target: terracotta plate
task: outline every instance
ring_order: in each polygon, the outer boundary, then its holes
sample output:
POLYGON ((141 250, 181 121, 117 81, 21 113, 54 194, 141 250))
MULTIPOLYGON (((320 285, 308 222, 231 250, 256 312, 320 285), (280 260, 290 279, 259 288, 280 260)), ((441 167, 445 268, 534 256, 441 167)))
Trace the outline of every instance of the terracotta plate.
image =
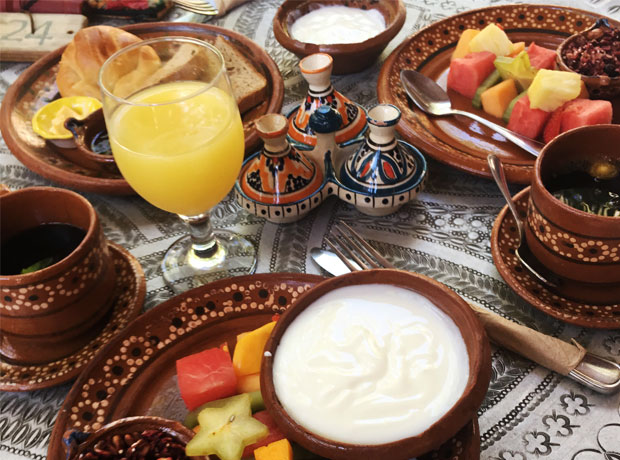
MULTIPOLYGON (((569 323, 589 328, 610 329, 620 328, 620 303, 604 305, 587 303, 568 299, 547 289, 525 270, 518 261, 514 253, 518 240, 518 234, 514 220, 506 205, 501 211, 493 226, 491 237, 491 249, 494 262, 500 274, 506 282, 517 294, 536 308, 556 318, 569 323)), ((513 199, 520 214, 525 215, 530 192, 530 186, 515 195, 513 199)))
MULTIPOLYGON (((64 460, 64 450, 61 438, 65 430, 73 428, 85 431, 93 431, 114 420, 131 415, 153 415, 183 421, 187 411, 179 395, 176 380, 175 361, 182 357, 227 341, 233 348, 238 333, 250 330, 270 321, 272 315, 283 311, 302 293, 323 279, 319 276, 300 274, 260 274, 222 280, 200 287, 179 295, 150 310, 138 318, 101 351, 76 381, 58 414, 51 437, 48 452, 48 460, 64 460)), ((478 460, 480 444, 477 421, 472 421, 455 437, 439 449, 440 456, 428 455, 434 459, 478 460)))
POLYGON ((140 314, 143 305, 146 289, 146 281, 140 264, 127 250, 116 244, 110 242, 109 246, 117 275, 117 281, 114 305, 110 313, 101 320, 106 322, 99 335, 79 351, 62 359, 50 363, 34 365, 23 365, 0 362, 0 391, 29 391, 46 388, 60 384, 75 378, 93 358, 102 347, 113 339, 118 332, 124 328, 140 314))
MULTIPOLYGON (((111 194, 130 194, 135 193, 119 173, 90 170, 79 166, 63 157, 49 144, 33 132, 31 125, 31 119, 35 112, 58 95, 55 78, 63 47, 41 58, 20 75, 13 85, 6 92, 0 112, 0 126, 4 139, 12 153, 28 168, 44 177, 62 185, 68 186, 81 191, 111 194)), ((215 26, 190 23, 162 23, 137 23, 123 28, 143 38, 149 38, 166 35, 188 36, 204 39, 214 38, 218 35, 224 36, 244 54, 266 78, 269 86, 267 93, 269 98, 243 115, 246 153, 252 153, 261 141, 253 127, 253 120, 268 112, 279 112, 282 106, 284 90, 282 77, 273 59, 259 46, 251 40, 233 31, 215 26)))
MULTIPOLYGON (((554 49, 569 35, 587 28, 601 16, 594 13, 563 7, 524 4, 491 7, 469 11, 441 20, 410 36, 388 57, 381 70, 378 81, 378 98, 380 102, 393 104, 399 107, 403 114, 397 128, 403 138, 438 160, 469 173, 485 177, 491 177, 486 160, 488 153, 495 153, 503 161, 508 181, 529 184, 535 158, 473 120, 460 117, 430 117, 413 106, 400 83, 400 69, 414 69, 436 80, 444 89, 451 55, 462 31, 469 28, 480 29, 493 22, 501 25, 513 42, 524 41, 529 45, 532 41, 547 48, 554 49)), ((475 113, 496 122, 503 122, 472 107, 471 100, 449 90, 449 96, 454 107, 475 113)), ((614 123, 620 123, 620 97, 614 101, 614 123)))

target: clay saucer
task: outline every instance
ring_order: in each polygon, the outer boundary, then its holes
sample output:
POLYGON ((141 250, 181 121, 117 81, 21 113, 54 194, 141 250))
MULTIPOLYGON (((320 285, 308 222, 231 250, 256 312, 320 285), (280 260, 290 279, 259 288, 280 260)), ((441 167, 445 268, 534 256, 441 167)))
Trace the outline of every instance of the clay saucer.
MULTIPOLYGON (((514 219, 506 206, 500 212, 494 223, 491 236, 491 247, 493 259, 498 271, 507 284, 522 298, 536 308, 562 321, 584 327, 603 329, 613 329, 620 328, 620 302, 612 303, 590 303, 571 299, 561 288, 557 293, 550 290, 540 283, 521 266, 514 253, 518 239, 518 235, 514 219)), ((521 215, 525 216, 528 201, 530 194, 530 186, 515 195, 513 199, 521 215)), ((575 285, 574 281, 566 280, 566 285, 575 285)), ((620 285, 618 289, 618 299, 620 299, 620 285)))
POLYGON ((109 248, 117 276, 116 282, 114 303, 109 313, 100 320, 106 324, 97 337, 90 341, 86 346, 72 354, 56 361, 42 364, 29 364, 9 363, 5 361, 0 362, 0 391, 31 391, 51 387, 71 380, 81 373, 85 365, 91 362, 96 353, 111 340, 135 318, 140 314, 143 304, 146 291, 146 282, 143 271, 138 261, 125 249, 119 245, 109 242, 109 248))
MULTIPOLYGON (((79 152, 65 152, 64 156, 32 131, 31 118, 39 108, 57 97, 58 91, 55 81, 59 60, 65 48, 60 48, 41 58, 23 72, 7 91, 3 100, 0 112, 0 128, 4 139, 10 151, 29 169, 52 181, 79 191, 121 195, 136 193, 116 170, 91 169, 81 166, 67 158, 67 154, 79 152)), ((186 36, 214 42, 217 36, 222 36, 243 54, 266 79, 268 84, 267 97, 261 103, 242 114, 245 139, 245 150, 248 154, 254 152, 261 140, 253 128, 253 120, 268 112, 279 112, 283 104, 284 87, 282 77, 276 64, 266 51, 250 39, 234 31, 211 25, 190 23, 158 22, 127 25, 124 29, 142 38, 151 38, 164 35, 173 36, 186 36)))
MULTIPOLYGON (((350 273, 324 281, 302 295, 279 319, 266 345, 260 373, 261 392, 267 409, 278 426, 289 440, 295 441, 310 451, 327 458, 346 460, 360 458, 371 460, 396 459, 406 459, 421 455, 441 446, 472 420, 486 393, 491 375, 491 365, 490 346, 483 327, 471 309, 458 295, 441 283, 419 274, 392 269, 375 269, 350 273), (462 337, 469 360, 468 378, 463 392, 451 408, 419 434, 379 444, 354 444, 331 439, 313 432, 300 424, 286 411, 278 396, 274 382, 274 365, 283 336, 289 326, 318 299, 335 289, 369 284, 380 284, 400 287, 420 294, 427 298, 456 324, 462 337)), ((302 399, 309 395, 300 395, 302 399)))

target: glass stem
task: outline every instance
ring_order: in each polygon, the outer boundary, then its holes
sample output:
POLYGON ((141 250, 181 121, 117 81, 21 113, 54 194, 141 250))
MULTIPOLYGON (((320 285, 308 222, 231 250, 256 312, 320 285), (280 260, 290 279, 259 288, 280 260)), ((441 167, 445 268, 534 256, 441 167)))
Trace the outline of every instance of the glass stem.
POLYGON ((210 219, 210 213, 207 212, 202 214, 194 216, 188 216, 180 215, 179 217, 187 224, 192 242, 192 249, 195 255, 202 259, 209 259, 217 252, 218 246, 216 238, 214 234, 210 219))

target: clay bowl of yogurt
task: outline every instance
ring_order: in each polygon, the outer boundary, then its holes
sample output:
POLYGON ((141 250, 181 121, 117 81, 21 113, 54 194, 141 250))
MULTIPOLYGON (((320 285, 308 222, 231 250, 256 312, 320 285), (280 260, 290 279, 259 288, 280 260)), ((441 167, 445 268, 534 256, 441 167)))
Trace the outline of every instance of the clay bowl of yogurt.
POLYGON ((329 0, 309 1, 287 0, 279 8, 273 20, 273 28, 276 39, 285 48, 301 57, 316 53, 328 53, 334 58, 333 74, 346 74, 358 72, 372 65, 377 58, 402 27, 406 17, 406 8, 401 0, 329 0))
POLYGON ((324 281, 302 295, 279 320, 266 346, 261 369, 261 389, 268 410, 285 435, 316 454, 333 459, 408 459, 425 453, 439 446, 454 435, 475 416, 487 390, 491 373, 490 346, 483 328, 471 309, 458 295, 442 284, 422 275, 396 270, 369 270, 349 274, 324 281))

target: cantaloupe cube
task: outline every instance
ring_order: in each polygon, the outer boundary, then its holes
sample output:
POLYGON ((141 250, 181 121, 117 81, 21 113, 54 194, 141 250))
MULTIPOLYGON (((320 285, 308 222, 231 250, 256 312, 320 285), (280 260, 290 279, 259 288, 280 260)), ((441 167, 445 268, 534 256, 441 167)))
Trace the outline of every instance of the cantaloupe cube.
POLYGON ((540 109, 544 111, 551 112, 562 106, 566 102, 575 98, 581 93, 581 79, 580 75, 574 72, 570 72, 540 69, 537 73, 528 90, 528 94, 531 109, 540 109))
POLYGON ((238 377, 237 382, 237 393, 250 393, 256 391, 260 391, 260 373, 255 373, 238 377))
POLYGON ((258 373, 260 369, 264 347, 276 323, 277 322, 271 322, 259 328, 237 337, 237 343, 234 350, 232 361, 236 376, 239 377, 246 375, 258 373))
POLYGON ((254 452, 255 460, 293 460, 293 453, 291 443, 286 439, 282 439, 261 447, 257 448, 254 452))
POLYGON ((513 43, 512 47, 512 51, 510 54, 511 57, 517 56, 520 52, 525 50, 525 42, 516 42, 518 43, 513 43))
POLYGON ((500 119, 510 103, 517 95, 517 88, 514 80, 510 79, 502 81, 502 82, 488 89, 481 94, 481 101, 483 110, 487 113, 500 119))
POLYGON ((469 44, 469 48, 471 52, 475 52, 488 51, 493 53, 497 56, 505 56, 511 54, 513 47, 512 43, 504 31, 495 24, 489 24, 478 34, 472 38, 469 44))
POLYGON ((470 41, 481 31, 474 29, 466 29, 461 35, 458 42, 454 52, 451 57, 451 60, 457 58, 461 58, 466 56, 470 52, 469 47, 470 41))

